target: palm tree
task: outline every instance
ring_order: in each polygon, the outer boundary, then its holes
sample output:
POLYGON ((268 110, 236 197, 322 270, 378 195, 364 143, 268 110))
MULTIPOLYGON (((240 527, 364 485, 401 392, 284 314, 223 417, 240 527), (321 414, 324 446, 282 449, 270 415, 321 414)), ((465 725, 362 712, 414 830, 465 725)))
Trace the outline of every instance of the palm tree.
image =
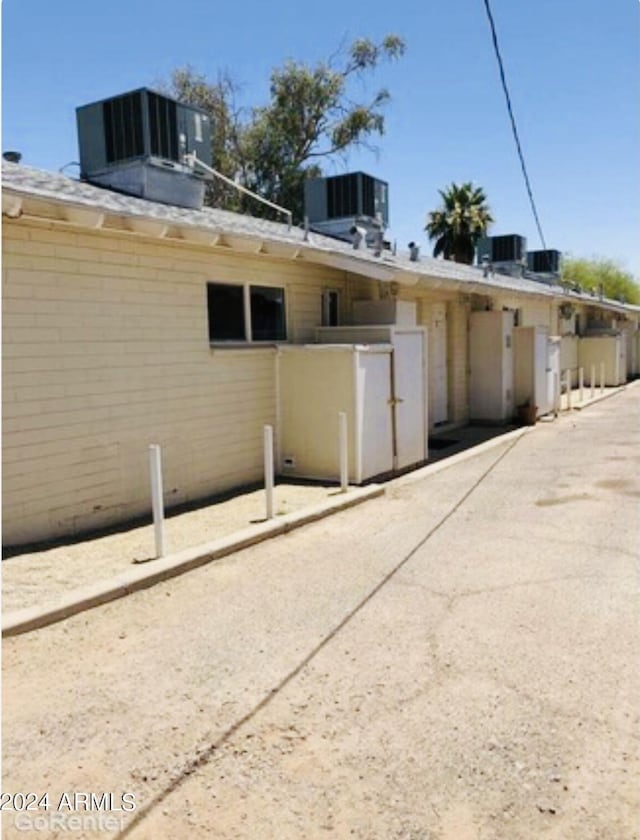
POLYGON ((442 256, 446 259, 468 264, 473 262, 475 246, 480 238, 485 235, 488 227, 493 221, 483 190, 469 182, 459 185, 453 183, 445 190, 439 191, 443 201, 442 207, 429 213, 425 229, 430 239, 436 240, 433 252, 434 257, 442 256))

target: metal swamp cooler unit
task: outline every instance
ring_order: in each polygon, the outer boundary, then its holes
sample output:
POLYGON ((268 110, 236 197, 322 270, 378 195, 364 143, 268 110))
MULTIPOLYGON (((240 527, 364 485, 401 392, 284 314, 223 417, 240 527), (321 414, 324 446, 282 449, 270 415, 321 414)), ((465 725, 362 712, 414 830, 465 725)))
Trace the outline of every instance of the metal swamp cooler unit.
POLYGON ((76 108, 77 119, 81 178, 95 184, 138 197, 187 208, 201 209, 204 196, 205 180, 184 163, 185 154, 195 153, 206 165, 211 165, 211 129, 209 116, 199 108, 181 103, 147 89, 143 88, 76 108))
POLYGON ((306 180, 304 187, 305 214, 314 230, 351 241, 352 237, 350 230, 355 225, 364 225, 367 230, 367 241, 373 241, 375 225, 382 231, 389 225, 389 212, 388 184, 362 172, 306 180))

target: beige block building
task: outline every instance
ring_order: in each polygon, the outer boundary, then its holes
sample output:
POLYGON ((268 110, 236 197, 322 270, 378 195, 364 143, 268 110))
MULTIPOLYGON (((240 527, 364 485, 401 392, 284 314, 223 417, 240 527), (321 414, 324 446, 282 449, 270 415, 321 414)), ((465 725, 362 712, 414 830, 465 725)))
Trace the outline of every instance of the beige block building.
MULTIPOLYGON (((468 321, 473 309, 516 309, 522 322, 558 330, 558 307, 567 297, 566 291, 520 278, 484 277, 482 270, 426 258, 416 262, 401 256, 353 249, 350 244, 282 225, 214 210, 185 210, 125 196, 55 175, 12 164, 3 165, 3 529, 5 546, 73 535, 148 514, 149 509, 148 446, 162 446, 165 501, 168 508, 261 480, 263 424, 278 425, 277 346, 311 343, 320 324, 352 322, 354 301, 390 297, 415 302, 417 324, 428 329, 429 428, 463 425, 469 418, 468 321)), ((599 301, 600 309, 637 325, 637 311, 599 301)))

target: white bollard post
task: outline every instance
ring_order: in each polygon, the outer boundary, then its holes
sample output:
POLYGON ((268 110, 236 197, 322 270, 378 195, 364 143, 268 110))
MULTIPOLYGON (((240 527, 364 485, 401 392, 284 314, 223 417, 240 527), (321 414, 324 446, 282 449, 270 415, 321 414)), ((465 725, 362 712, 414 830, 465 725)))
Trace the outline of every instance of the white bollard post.
POLYGON ((554 372, 553 376, 554 378, 554 414, 557 418, 560 408, 561 394, 560 380, 560 376, 558 372, 554 372))
POLYGON ((578 376, 579 398, 580 403, 584 402, 584 367, 579 367, 578 376))
POLYGON ((273 438, 273 427, 269 425, 265 425, 263 429, 264 461, 265 486, 266 498, 266 518, 269 519, 273 518, 274 479, 273 438))
POLYGON ((604 393, 605 385, 605 363, 600 361, 600 391, 602 395, 604 393))
POLYGON ((156 560, 164 556, 164 516, 163 493, 162 471, 161 460, 161 445, 153 444, 149 446, 150 466, 150 476, 155 545, 156 560))
POLYGON ((571 410, 572 406, 571 402, 572 392, 572 385, 571 370, 567 368, 566 373, 566 386, 567 398, 567 407, 566 405, 567 410, 571 410))
POLYGON ((590 388, 590 396, 593 400, 595 396, 596 380, 596 369, 595 364, 591 364, 590 388))
POLYGON ((339 420, 339 448, 340 478, 341 492, 347 492, 348 488, 348 437, 347 416, 345 412, 339 412, 338 416, 339 420))

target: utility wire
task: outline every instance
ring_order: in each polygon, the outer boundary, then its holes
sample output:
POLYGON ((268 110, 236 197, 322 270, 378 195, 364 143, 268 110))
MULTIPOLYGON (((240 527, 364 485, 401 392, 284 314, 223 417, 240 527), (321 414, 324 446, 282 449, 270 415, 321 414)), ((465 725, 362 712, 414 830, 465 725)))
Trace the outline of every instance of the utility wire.
POLYGON ((546 251, 546 244, 532 192, 531 186, 528 175, 512 108, 510 96, 507 85, 504 67, 499 47, 495 25, 489 2, 489 0, 484 0, 484 4, 487 14, 491 30, 494 49, 498 63, 501 81, 505 96, 513 133, 529 199, 542 245, 546 251))

